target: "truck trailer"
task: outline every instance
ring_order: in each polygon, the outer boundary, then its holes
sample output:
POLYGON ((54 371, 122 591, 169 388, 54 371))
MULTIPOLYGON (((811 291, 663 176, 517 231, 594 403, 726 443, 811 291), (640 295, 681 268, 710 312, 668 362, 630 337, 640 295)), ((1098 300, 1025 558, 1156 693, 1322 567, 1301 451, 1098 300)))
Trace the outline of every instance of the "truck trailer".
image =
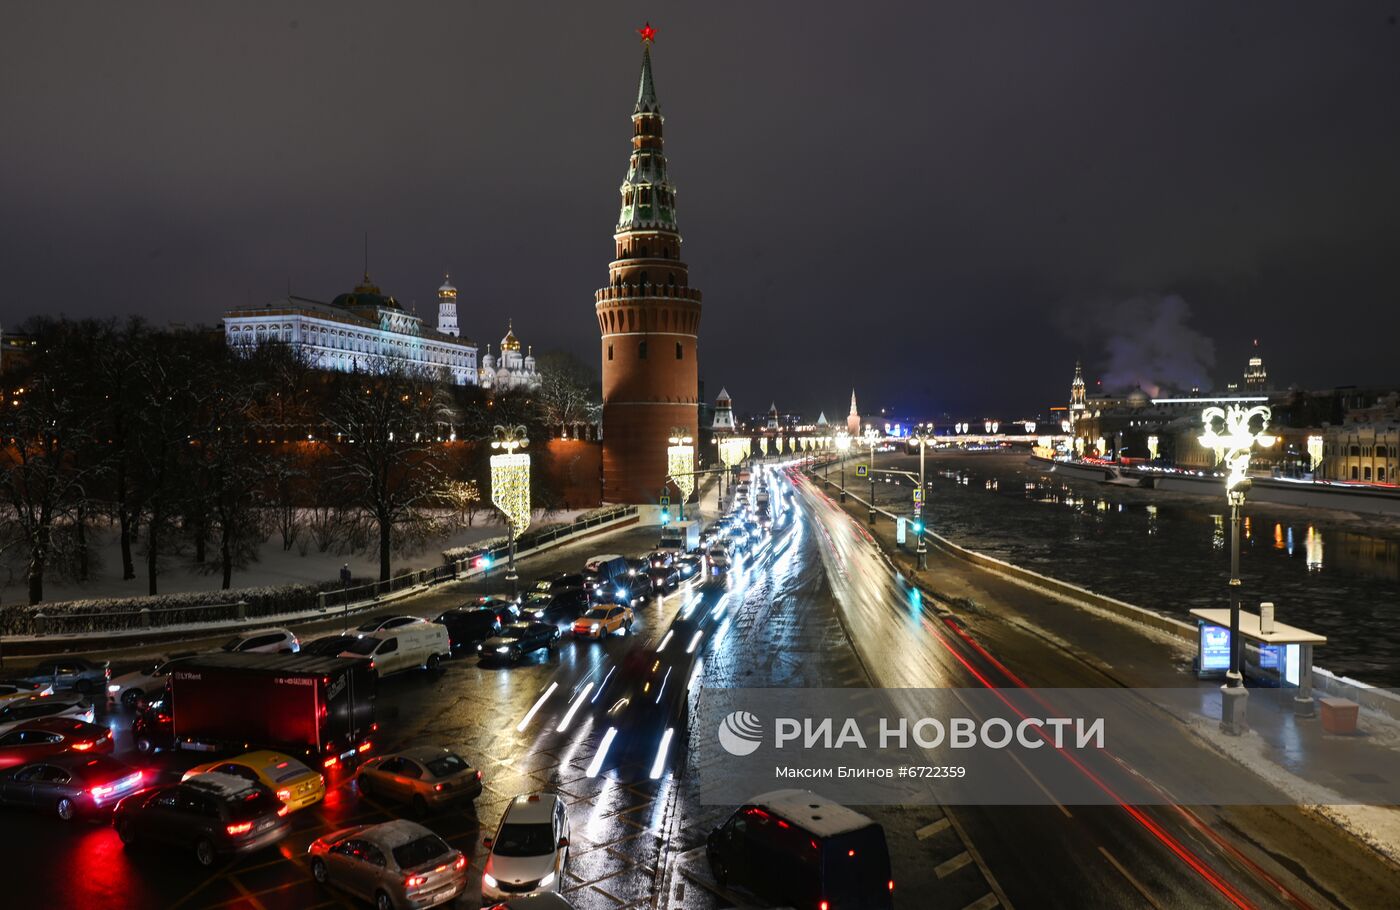
POLYGON ((368 661, 292 654, 215 653, 187 659, 170 675, 172 728, 175 748, 202 751, 244 751, 262 747, 302 757, 325 769, 354 764, 357 757, 370 749, 370 735, 376 728, 374 717, 375 675, 368 661))

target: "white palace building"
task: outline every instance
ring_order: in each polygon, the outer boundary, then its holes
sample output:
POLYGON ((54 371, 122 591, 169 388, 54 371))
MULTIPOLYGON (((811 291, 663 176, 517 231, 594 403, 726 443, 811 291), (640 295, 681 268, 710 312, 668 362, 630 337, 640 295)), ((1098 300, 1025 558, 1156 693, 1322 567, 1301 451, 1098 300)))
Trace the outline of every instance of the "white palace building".
POLYGON ((371 368, 372 364, 385 361, 406 367, 444 371, 456 385, 480 385, 502 389, 517 386, 534 387, 538 382, 533 357, 519 358, 519 343, 511 331, 503 341, 503 354, 509 342, 517 361, 510 364, 515 370, 500 370, 489 355, 482 367, 491 367, 489 378, 479 369, 477 344, 459 334, 457 314, 457 290, 446 279, 438 291, 439 309, 436 329, 426 327, 417 315, 404 310, 394 297, 383 294, 366 274, 353 291, 339 295, 329 303, 296 296, 281 298, 262 306, 228 310, 223 319, 226 340, 232 347, 273 342, 289 344, 305 352, 312 364, 321 369, 347 372, 371 368))

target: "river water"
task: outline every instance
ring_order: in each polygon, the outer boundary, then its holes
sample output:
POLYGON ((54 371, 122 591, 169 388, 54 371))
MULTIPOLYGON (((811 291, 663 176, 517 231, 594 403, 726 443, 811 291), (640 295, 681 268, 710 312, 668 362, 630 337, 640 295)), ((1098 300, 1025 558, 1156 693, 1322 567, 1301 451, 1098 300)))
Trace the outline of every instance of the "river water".
MULTIPOLYGON (((1077 481, 1046 474, 1021 455, 973 454, 929 457, 928 474, 932 487, 926 508, 932 529, 967 547, 1122 600, 1190 620, 1191 607, 1228 607, 1229 523, 1223 492, 1220 501, 1077 481)), ((1248 505, 1241 538, 1242 597, 1246 609, 1256 613, 1258 601, 1273 600, 1279 621, 1328 636, 1329 642, 1316 648, 1315 664, 1376 685, 1400 686, 1400 527, 1353 519, 1342 514, 1248 505)), ((881 501, 909 498, 911 484, 879 484, 881 501)), ((895 457, 896 466, 917 468, 917 458, 895 457)))

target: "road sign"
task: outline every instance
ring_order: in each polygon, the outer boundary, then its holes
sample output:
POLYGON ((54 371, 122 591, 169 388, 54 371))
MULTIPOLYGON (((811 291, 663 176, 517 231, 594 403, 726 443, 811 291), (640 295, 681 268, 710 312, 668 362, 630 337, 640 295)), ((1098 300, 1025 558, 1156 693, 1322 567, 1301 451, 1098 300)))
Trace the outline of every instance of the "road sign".
POLYGON ((913 501, 916 503, 923 503, 923 489, 914 489, 913 492, 913 501))
POLYGON ((915 502, 914 507, 914 511, 915 515, 921 515, 923 503, 921 502, 915 502))
POLYGON ((670 498, 667 494, 660 497, 659 504, 664 507, 670 505, 670 498))
POLYGON ((868 476, 869 470, 867 465, 863 464, 856 464, 856 476, 860 477, 864 477, 868 476))
POLYGON ((903 546, 907 541, 907 523, 905 517, 901 516, 897 518, 896 535, 896 544, 903 546))

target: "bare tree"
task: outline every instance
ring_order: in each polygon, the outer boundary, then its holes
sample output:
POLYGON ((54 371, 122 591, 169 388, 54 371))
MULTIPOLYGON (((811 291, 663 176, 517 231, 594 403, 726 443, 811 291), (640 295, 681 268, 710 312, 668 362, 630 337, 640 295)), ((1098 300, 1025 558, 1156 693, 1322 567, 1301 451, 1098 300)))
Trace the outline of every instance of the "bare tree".
POLYGON ((569 428, 592 422, 596 418, 601 407, 601 393, 596 371, 568 352, 552 351, 541 354, 538 363, 540 383, 535 395, 542 418, 552 427, 569 428))
POLYGON ((396 539, 408 541, 419 537, 424 524, 433 521, 428 509, 441 499, 443 477, 436 435, 440 424, 452 422, 452 414, 438 376, 406 369, 396 363, 380 360, 371 364, 372 373, 347 376, 324 421, 337 433, 330 470, 355 506, 373 524, 377 534, 381 581, 391 578, 391 556, 396 539))

